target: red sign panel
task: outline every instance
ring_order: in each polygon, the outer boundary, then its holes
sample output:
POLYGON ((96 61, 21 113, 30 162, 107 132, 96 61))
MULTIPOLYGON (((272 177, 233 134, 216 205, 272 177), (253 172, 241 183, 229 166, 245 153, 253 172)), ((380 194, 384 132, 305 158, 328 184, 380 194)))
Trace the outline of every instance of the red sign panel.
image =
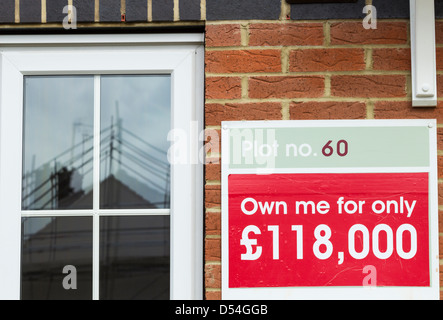
POLYGON ((270 175, 236 174, 229 175, 229 288, 264 287, 327 286, 430 286, 429 254, 428 173, 351 173, 345 174, 274 174, 270 175))

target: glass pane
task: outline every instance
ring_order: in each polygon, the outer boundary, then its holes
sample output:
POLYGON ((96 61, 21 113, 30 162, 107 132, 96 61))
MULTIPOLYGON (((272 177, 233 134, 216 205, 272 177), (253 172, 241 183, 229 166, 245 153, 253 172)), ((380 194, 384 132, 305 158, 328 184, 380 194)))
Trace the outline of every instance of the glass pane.
POLYGON ((22 299, 92 299, 92 217, 57 217, 55 218, 22 218, 22 247, 21 266, 22 274, 21 291, 22 299))
POLYGON ((93 118, 94 88, 92 76, 26 76, 24 80, 24 123, 22 203, 22 209, 38 210, 43 209, 64 209, 71 208, 75 209, 92 208, 92 198, 93 118))
POLYGON ((129 216, 125 217, 100 217, 100 299, 122 299, 126 300, 153 299, 169 299, 170 270, 169 263, 169 250, 170 246, 169 235, 169 216, 129 216))
POLYGON ((169 75, 137 75, 133 76, 101 76, 101 109, 100 204, 101 208, 169 208, 170 173, 167 153, 169 146, 167 136, 170 129, 171 87, 169 75))

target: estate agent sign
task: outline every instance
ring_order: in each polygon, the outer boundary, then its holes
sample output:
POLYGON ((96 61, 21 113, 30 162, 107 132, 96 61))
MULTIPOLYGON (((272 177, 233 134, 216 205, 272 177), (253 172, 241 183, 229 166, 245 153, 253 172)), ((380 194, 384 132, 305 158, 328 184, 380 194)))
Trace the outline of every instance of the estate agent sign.
POLYGON ((222 297, 226 299, 367 299, 420 299, 439 298, 438 221, 436 158, 436 120, 342 120, 336 121, 292 121, 222 122, 222 297))

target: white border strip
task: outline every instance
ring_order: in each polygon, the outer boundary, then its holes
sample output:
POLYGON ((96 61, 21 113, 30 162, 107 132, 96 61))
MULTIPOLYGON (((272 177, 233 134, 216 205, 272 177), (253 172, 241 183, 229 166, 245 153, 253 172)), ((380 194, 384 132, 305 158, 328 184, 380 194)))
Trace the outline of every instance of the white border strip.
POLYGON ((94 134, 93 171, 93 254, 92 265, 93 269, 92 278, 92 296, 93 300, 99 300, 99 290, 100 252, 100 217, 99 213, 100 203, 100 141, 101 137, 100 128, 101 116, 100 118, 101 96, 101 75, 94 75, 94 134))
POLYGON ((301 128, 342 127, 414 127, 425 126, 429 127, 429 145, 430 167, 405 167, 319 168, 265 169, 229 169, 229 163, 222 161, 221 191, 222 197, 222 299, 235 299, 242 300, 246 299, 263 300, 286 299, 349 299, 353 300, 362 299, 439 299, 440 295, 439 262, 438 203, 438 197, 436 119, 408 119, 404 120, 313 120, 273 121, 236 121, 222 122, 222 158, 229 157, 230 129, 239 128, 272 128, 297 127, 301 128), (430 266, 430 287, 293 287, 271 288, 229 288, 229 258, 228 183, 228 175, 233 174, 264 174, 293 173, 378 173, 412 172, 429 172, 429 210, 430 266))
POLYGON ((70 34, 60 35, 0 35, 0 46, 12 46, 45 45, 57 43, 57 45, 64 45, 68 44, 77 45, 87 45, 120 44, 172 44, 176 45, 182 43, 188 43, 199 44, 204 43, 204 35, 200 33, 192 33, 188 34, 100 34, 74 35, 70 34))
MULTIPOLYGON (((52 211, 46 210, 27 210, 21 211, 21 217, 54 217, 73 216, 82 217, 89 216, 93 216, 95 211, 86 209, 82 210, 56 210, 52 211)), ((144 215, 142 216, 159 215, 170 215, 170 209, 102 209, 97 212, 98 215, 103 216, 137 216, 144 215)))

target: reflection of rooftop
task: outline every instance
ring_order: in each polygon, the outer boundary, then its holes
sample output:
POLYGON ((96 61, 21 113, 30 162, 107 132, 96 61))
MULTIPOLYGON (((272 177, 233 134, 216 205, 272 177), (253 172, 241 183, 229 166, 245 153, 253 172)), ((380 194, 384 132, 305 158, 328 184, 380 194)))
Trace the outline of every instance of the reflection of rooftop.
MULTIPOLYGON (((100 204, 102 208, 156 208, 156 206, 144 198, 136 192, 126 185, 119 180, 114 177, 114 175, 109 175, 105 180, 100 183, 100 204)), ((92 191, 89 193, 92 194, 92 191)))
MULTIPOLYGON (((24 223, 24 232, 27 240, 23 240, 23 249, 25 253, 30 255, 28 262, 32 261, 33 265, 50 262, 67 264, 84 259, 85 264, 92 262, 92 217, 58 217, 56 218, 32 218, 24 223), (35 233, 29 231, 33 219, 47 219, 47 224, 35 233)), ((134 216, 120 217, 101 217, 101 240, 107 243, 107 246, 102 246, 109 258, 153 257, 167 255, 169 249, 165 249, 165 244, 169 244, 169 216, 134 216), (116 248, 111 246, 118 242, 116 248)))
MULTIPOLYGON (((111 208, 123 208, 127 209, 142 208, 156 208, 156 206, 144 198, 136 192, 116 178, 114 175, 111 175, 100 183, 100 206, 102 209, 111 208)), ((72 193, 68 196, 64 198, 59 202, 59 206, 66 208, 91 208, 93 194, 92 190, 87 193, 79 192, 72 193)))
MULTIPOLYGON (((141 216, 123 217, 100 217, 100 296, 105 297, 119 297, 123 299, 135 298, 140 299, 167 299, 169 295, 169 216, 141 216)), ((56 218, 26 218, 23 223, 25 239, 22 244, 22 286, 24 298, 52 298, 61 299, 65 298, 88 299, 92 288, 92 217, 58 217, 56 218), (71 265, 76 266, 79 291, 67 291, 62 288, 62 281, 65 276, 62 272, 64 265, 71 265), (36 232, 31 232, 32 224, 41 219, 47 219, 47 224, 36 232)))

